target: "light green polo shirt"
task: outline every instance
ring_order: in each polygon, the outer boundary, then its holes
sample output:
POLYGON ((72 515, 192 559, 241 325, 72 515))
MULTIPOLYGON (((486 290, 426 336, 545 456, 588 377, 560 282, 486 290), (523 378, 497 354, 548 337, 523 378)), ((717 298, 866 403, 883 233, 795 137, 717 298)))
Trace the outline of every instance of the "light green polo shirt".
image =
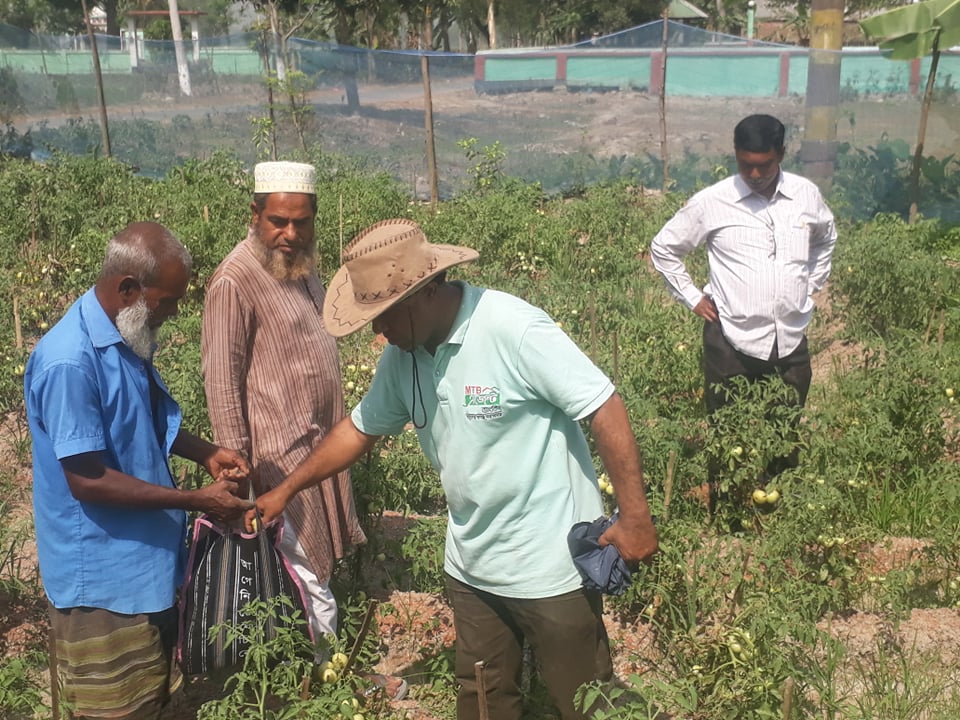
POLYGON ((545 312, 509 294, 458 283, 464 294, 450 335, 433 356, 420 347, 412 355, 390 345, 384 350, 370 389, 351 414, 357 429, 371 435, 397 435, 414 419, 425 426, 416 430, 423 450, 438 472, 447 498, 449 519, 445 547, 445 571, 466 584, 498 595, 517 598, 549 598, 581 587, 582 581, 572 561, 565 537, 574 523, 595 520, 604 512, 589 448, 577 421, 595 412, 615 391, 611 382, 545 312), (413 385, 415 357, 420 393, 413 385))

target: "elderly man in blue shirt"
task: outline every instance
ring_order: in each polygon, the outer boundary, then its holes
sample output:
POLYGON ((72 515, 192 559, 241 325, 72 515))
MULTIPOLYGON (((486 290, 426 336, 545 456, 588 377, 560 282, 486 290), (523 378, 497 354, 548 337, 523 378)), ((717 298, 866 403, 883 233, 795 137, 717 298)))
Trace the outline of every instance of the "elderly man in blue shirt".
POLYGON ((33 447, 33 496, 39 561, 56 647, 63 694, 75 718, 156 718, 183 682, 173 658, 177 637, 176 591, 182 582, 185 565, 186 511, 199 510, 223 521, 237 517, 250 503, 236 497, 237 480, 248 473, 247 463, 237 452, 215 446, 181 429, 181 412, 152 364, 157 330, 164 321, 176 315, 190 279, 192 262, 188 251, 170 231, 156 223, 133 223, 109 241, 98 283, 70 307, 62 319, 41 339, 28 361, 25 377, 25 397, 33 447), (167 465, 170 453, 200 463, 215 480, 197 491, 178 488, 167 465))

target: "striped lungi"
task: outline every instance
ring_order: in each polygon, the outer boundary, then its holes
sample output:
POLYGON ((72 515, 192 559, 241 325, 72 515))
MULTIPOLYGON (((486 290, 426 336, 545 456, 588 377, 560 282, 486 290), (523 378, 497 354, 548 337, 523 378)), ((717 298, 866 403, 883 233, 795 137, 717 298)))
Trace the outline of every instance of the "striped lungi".
POLYGON ((178 618, 176 608, 149 614, 126 615, 95 608, 76 608, 61 610, 49 605, 51 629, 56 645, 57 664, 62 699, 74 718, 127 718, 141 720, 157 718, 173 694, 182 688, 183 679, 174 657, 177 637, 178 618))

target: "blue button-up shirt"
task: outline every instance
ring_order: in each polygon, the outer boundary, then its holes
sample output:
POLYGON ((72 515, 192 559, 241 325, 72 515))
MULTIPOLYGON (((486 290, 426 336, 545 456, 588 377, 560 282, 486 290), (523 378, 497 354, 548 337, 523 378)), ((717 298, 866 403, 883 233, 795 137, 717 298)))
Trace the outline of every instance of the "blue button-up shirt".
POLYGON ((60 460, 83 453, 98 452, 107 466, 152 484, 174 487, 167 460, 181 424, 181 411, 151 364, 137 357, 125 343, 91 289, 75 302, 60 321, 39 342, 28 361, 25 378, 26 406, 33 444, 33 497, 39 563, 46 594, 56 608, 95 607, 126 614, 156 612, 173 607, 176 588, 182 583, 185 560, 186 513, 181 510, 157 510, 112 506, 77 501, 68 486, 60 460), (149 372, 158 387, 156 419, 152 411, 149 372))

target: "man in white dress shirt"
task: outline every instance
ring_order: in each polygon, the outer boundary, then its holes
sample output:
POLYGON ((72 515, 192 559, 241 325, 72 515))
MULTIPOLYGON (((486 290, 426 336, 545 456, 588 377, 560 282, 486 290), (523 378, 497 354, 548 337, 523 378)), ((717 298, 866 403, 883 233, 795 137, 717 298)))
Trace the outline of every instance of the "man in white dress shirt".
MULTIPOLYGON (((778 119, 761 113, 743 118, 733 132, 738 173, 696 193, 651 241, 651 258, 674 297, 705 320, 703 338, 704 398, 710 414, 730 400, 731 378, 744 377, 751 381, 777 374, 796 391, 796 404, 804 406, 812 376, 805 331, 814 310, 813 294, 823 287, 831 270, 831 259, 837 237, 833 216, 814 183, 779 168, 784 156, 785 127, 778 119), (710 278, 702 290, 695 285, 683 262, 684 256, 706 242, 710 278)), ((760 483, 796 463, 795 454, 772 461, 760 483)))

